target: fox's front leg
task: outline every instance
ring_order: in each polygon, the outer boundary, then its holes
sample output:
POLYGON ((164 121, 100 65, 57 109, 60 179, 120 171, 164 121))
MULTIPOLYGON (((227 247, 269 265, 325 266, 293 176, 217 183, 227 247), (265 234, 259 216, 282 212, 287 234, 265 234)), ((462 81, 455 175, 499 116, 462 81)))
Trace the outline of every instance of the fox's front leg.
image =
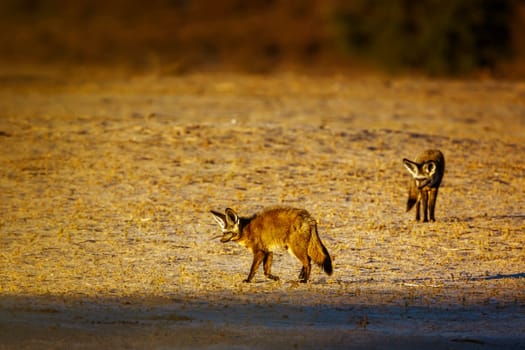
POLYGON ((421 192, 421 198, 423 214, 423 222, 428 222, 428 207, 429 191, 428 191, 424 189, 421 192))
POLYGON ((265 257, 265 253, 262 251, 256 251, 255 253, 254 251, 254 256, 249 275, 248 276, 243 282, 251 282, 251 281, 255 275, 255 274, 261 263, 265 257))
POLYGON ((279 279, 279 277, 272 274, 270 271, 272 267, 273 254, 271 251, 264 256, 264 266, 263 264, 264 270, 264 275, 270 279, 276 281, 280 280, 279 279))
POLYGON ((264 266, 264 272, 265 276, 271 279, 276 281, 279 280, 279 277, 271 274, 271 266, 273 258, 273 253, 271 252, 269 252, 265 254, 264 259, 264 263, 263 268, 264 266))

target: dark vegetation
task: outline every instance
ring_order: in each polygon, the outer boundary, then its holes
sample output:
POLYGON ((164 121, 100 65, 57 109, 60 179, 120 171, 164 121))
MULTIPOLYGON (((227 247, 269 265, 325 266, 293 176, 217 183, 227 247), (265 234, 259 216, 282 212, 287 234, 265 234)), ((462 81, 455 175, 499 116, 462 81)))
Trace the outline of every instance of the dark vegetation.
POLYGON ((220 0, 216 1, 176 0, 125 1, 5 0, 0 5, 0 45, 3 62, 22 62, 86 64, 113 64, 162 69, 170 74, 198 70, 219 70, 230 69, 255 72, 265 72, 292 66, 313 69, 346 69, 374 65, 390 71, 415 71, 438 75, 453 75, 484 71, 515 76, 525 59, 524 36, 525 2, 517 0, 462 0, 440 1, 380 0, 376 1, 308 0, 304 1, 258 0, 248 2, 240 0, 220 0))
POLYGON ((466 0, 436 1, 384 0, 376 1, 356 0, 348 10, 339 14, 339 20, 344 31, 345 42, 351 52, 367 57, 390 69, 413 67, 434 74, 452 74, 465 73, 479 68, 492 70, 503 60, 509 59, 513 52, 513 39, 512 26, 517 2, 512 0, 466 0))

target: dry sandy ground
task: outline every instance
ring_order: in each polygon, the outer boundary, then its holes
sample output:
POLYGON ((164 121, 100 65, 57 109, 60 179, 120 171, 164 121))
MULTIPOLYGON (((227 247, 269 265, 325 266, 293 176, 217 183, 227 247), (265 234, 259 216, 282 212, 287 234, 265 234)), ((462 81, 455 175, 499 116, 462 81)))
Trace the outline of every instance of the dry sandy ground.
POLYGON ((169 77, 152 74, 76 70, 8 69, 0 77, 0 349, 177 348, 332 348, 525 349, 525 84, 519 82, 438 80, 344 76, 307 76, 283 73, 266 76, 216 74, 169 77), (242 247, 211 239, 220 232, 208 210, 232 207, 247 215, 274 204, 307 208, 318 221, 321 238, 334 258, 335 273, 328 277, 315 267, 309 284, 297 284, 300 263, 283 251, 274 258, 273 272, 282 278, 279 282, 266 280, 260 271, 252 284, 241 283, 249 271, 252 255, 242 247), (405 210, 408 176, 400 159, 414 157, 424 148, 439 148, 445 153, 447 170, 438 199, 435 223, 417 223, 405 210))

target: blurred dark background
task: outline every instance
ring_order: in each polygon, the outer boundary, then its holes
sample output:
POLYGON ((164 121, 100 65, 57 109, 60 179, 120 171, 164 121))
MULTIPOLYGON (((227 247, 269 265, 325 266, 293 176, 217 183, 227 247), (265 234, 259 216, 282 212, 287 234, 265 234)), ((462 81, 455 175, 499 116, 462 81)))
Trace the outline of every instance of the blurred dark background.
POLYGON ((347 0, 125 0, 2 0, 0 4, 0 62, 59 64, 120 65, 133 68, 160 69, 165 73, 176 74, 199 70, 235 70, 251 72, 266 72, 288 68, 318 71, 377 69, 392 72, 426 74, 436 76, 454 76, 482 74, 503 77, 525 77, 525 0, 347 0))

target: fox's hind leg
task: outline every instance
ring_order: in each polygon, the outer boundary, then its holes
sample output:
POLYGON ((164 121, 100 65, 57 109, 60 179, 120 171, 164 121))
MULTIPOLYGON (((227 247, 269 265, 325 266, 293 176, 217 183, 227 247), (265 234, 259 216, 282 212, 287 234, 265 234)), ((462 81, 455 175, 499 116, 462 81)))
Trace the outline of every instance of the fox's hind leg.
POLYGON ((271 266, 273 258, 273 253, 271 252, 269 252, 265 254, 263 261, 264 272, 265 276, 271 279, 276 281, 279 280, 279 277, 271 274, 271 266))
POLYGON ((435 207, 436 201, 438 193, 438 189, 436 188, 434 188, 429 191, 428 205, 429 209, 429 217, 430 221, 435 221, 435 215, 434 217, 435 207))
POLYGON ((300 251, 292 249, 293 254, 298 258, 303 265, 303 266, 299 275, 299 278, 300 282, 305 283, 308 281, 310 275, 311 269, 310 257, 307 254, 307 253, 306 249, 300 251))
POLYGON ((299 277, 300 282, 305 283, 308 281, 311 269, 310 259, 308 256, 308 262, 305 266, 303 261, 303 267, 302 267, 300 272, 299 277))

